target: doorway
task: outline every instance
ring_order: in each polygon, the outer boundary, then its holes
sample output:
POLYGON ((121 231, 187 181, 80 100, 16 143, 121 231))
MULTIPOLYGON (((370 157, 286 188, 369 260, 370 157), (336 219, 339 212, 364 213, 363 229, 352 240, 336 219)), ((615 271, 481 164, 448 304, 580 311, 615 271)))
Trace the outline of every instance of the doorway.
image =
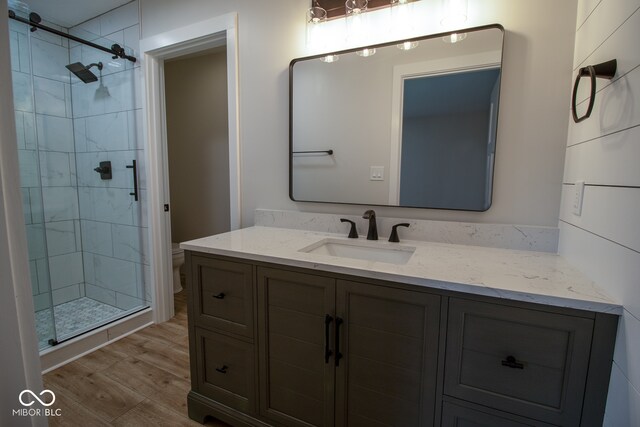
POLYGON ((185 260, 178 243, 230 231, 229 190, 229 164, 226 44, 219 47, 167 60, 164 67, 168 167, 169 173, 170 211, 174 293, 180 291, 184 285, 184 276, 178 269, 185 260))
POLYGON ((237 15, 233 13, 196 23, 140 40, 140 45, 144 63, 147 113, 146 134, 149 145, 149 184, 152 275, 155 288, 154 321, 160 323, 173 317, 172 223, 173 218, 186 217, 190 223, 186 232, 176 224, 176 233, 188 233, 177 237, 183 240, 240 228, 239 150, 237 96, 237 15), (220 132, 220 116, 208 106, 198 106, 183 93, 176 98, 171 95, 172 83, 167 84, 175 65, 183 79, 191 80, 196 85, 184 90, 198 89, 195 73, 211 83, 209 89, 215 92, 213 80, 203 64, 210 60, 209 56, 224 56, 226 102, 218 103, 218 109, 226 109, 227 130, 225 147, 220 142, 225 136, 220 132), (172 128, 173 115, 168 115, 174 107, 190 111, 186 114, 179 114, 185 121, 193 123, 194 116, 199 116, 196 121, 216 122, 216 143, 208 136, 205 148, 197 136, 207 134, 207 128, 190 129, 172 128), (224 206, 207 206, 219 213, 226 208, 228 215, 222 215, 202 228, 197 227, 191 202, 214 201, 225 199, 224 206), (193 150, 203 150, 207 153, 197 159, 198 165, 189 166, 187 162, 193 161, 193 150), (170 160, 179 163, 187 163, 187 172, 180 172, 184 164, 171 173, 170 160), (195 175, 197 171, 201 176, 189 184, 184 175, 195 175), (211 179, 220 181, 215 183, 216 190, 212 191, 211 179), (190 66, 204 69, 189 69, 185 76, 185 69, 190 66), (183 196, 187 197, 187 202, 179 201, 183 196), (175 216, 170 211, 178 209, 175 216))

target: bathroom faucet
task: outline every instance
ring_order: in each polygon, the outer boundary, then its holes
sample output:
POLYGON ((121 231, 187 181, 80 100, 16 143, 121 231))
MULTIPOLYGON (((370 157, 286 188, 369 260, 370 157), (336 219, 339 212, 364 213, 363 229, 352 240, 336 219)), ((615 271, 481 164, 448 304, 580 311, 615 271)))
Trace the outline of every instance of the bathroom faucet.
POLYGON ((378 240, 376 217, 375 212, 372 210, 368 210, 363 214, 363 219, 368 219, 369 221, 369 225, 367 237, 367 240, 378 240))
POLYGON ((358 235, 355 222, 344 218, 341 218, 340 221, 344 223, 346 222, 351 224, 350 231, 348 237, 349 238, 353 238, 357 239, 358 237, 358 235))

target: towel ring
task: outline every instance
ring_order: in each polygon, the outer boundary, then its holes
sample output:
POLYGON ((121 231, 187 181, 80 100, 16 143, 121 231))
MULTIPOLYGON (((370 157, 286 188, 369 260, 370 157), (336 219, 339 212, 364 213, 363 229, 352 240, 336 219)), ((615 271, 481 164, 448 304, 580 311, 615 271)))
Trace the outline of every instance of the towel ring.
POLYGON ((590 116, 594 107, 596 91, 596 77, 601 78, 612 79, 616 73, 617 65, 617 60, 615 59, 600 64, 587 66, 580 69, 576 78, 574 85, 572 97, 572 107, 571 109, 574 122, 578 123, 584 120, 590 116), (588 75, 590 78, 590 85, 591 83, 589 102, 586 113, 582 117, 578 117, 576 110, 577 93, 580 81, 582 77, 588 75))

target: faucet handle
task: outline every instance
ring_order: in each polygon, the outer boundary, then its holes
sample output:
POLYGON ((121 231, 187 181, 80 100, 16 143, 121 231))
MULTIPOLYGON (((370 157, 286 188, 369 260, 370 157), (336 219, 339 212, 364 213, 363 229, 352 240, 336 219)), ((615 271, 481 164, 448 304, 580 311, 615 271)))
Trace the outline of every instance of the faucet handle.
POLYGON ((391 242, 398 242, 400 241, 398 236, 397 227, 408 227, 411 225, 408 223, 400 223, 393 226, 392 227, 392 231, 388 241, 391 242))
POLYGON ((344 223, 345 222, 347 222, 351 224, 350 231, 348 237, 349 238, 358 238, 358 234, 356 228, 356 223, 353 221, 343 218, 341 218, 340 221, 344 223))

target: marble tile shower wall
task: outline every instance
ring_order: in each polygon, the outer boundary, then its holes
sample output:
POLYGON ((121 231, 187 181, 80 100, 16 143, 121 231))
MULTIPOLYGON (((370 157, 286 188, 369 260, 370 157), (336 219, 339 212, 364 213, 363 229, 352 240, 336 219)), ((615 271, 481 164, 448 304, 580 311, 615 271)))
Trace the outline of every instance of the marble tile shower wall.
MULTIPOLYGON (((113 58, 108 54, 42 31, 29 33, 26 25, 10 20, 11 56, 24 211, 29 242, 31 270, 36 310, 48 308, 50 288, 55 305, 86 296, 123 309, 138 307, 151 299, 148 291, 149 263, 147 255, 146 191, 142 113, 140 64, 113 58), (105 64, 98 83, 85 84, 68 74, 65 65, 73 62, 105 64), (129 193, 133 190, 132 170, 125 168, 135 159, 138 164, 140 201, 135 202, 129 193), (112 162, 113 180, 103 181, 93 169, 104 159, 112 162)), ((106 46, 118 43, 130 54, 139 57, 139 30, 138 5, 136 1, 69 29, 70 33, 106 46)), ((64 31, 68 30, 45 21, 45 25, 64 31)), ((93 68, 96 75, 101 72, 93 68)))
MULTIPOLYGON (((65 65, 69 63, 69 53, 67 39, 41 31, 29 33, 27 25, 10 21, 11 61, 14 86, 14 98, 24 212, 29 244, 29 253, 35 308, 41 310, 50 306, 50 289, 54 304, 59 304, 82 297, 85 293, 80 232, 81 228, 77 195, 70 81, 65 65)), ((45 23, 62 31, 66 30, 49 22, 45 23)))
MULTIPOLYGON (((73 126, 74 130, 80 219, 84 264, 86 296, 122 309, 129 309, 143 305, 150 300, 146 284, 149 273, 148 247, 147 243, 148 229, 146 210, 147 197, 145 175, 144 140, 142 133, 141 69, 139 61, 135 63, 120 59, 112 59, 109 54, 71 42, 70 47, 70 62, 103 63, 100 82, 85 84, 72 76, 73 126), (113 179, 103 181, 94 170, 100 162, 111 160, 113 179), (132 170, 125 167, 137 160, 140 200, 136 202, 130 194, 133 190, 132 170)), ((108 47, 115 43, 125 47, 126 52, 139 58, 139 27, 138 2, 133 2, 70 29, 70 33, 108 47)))

